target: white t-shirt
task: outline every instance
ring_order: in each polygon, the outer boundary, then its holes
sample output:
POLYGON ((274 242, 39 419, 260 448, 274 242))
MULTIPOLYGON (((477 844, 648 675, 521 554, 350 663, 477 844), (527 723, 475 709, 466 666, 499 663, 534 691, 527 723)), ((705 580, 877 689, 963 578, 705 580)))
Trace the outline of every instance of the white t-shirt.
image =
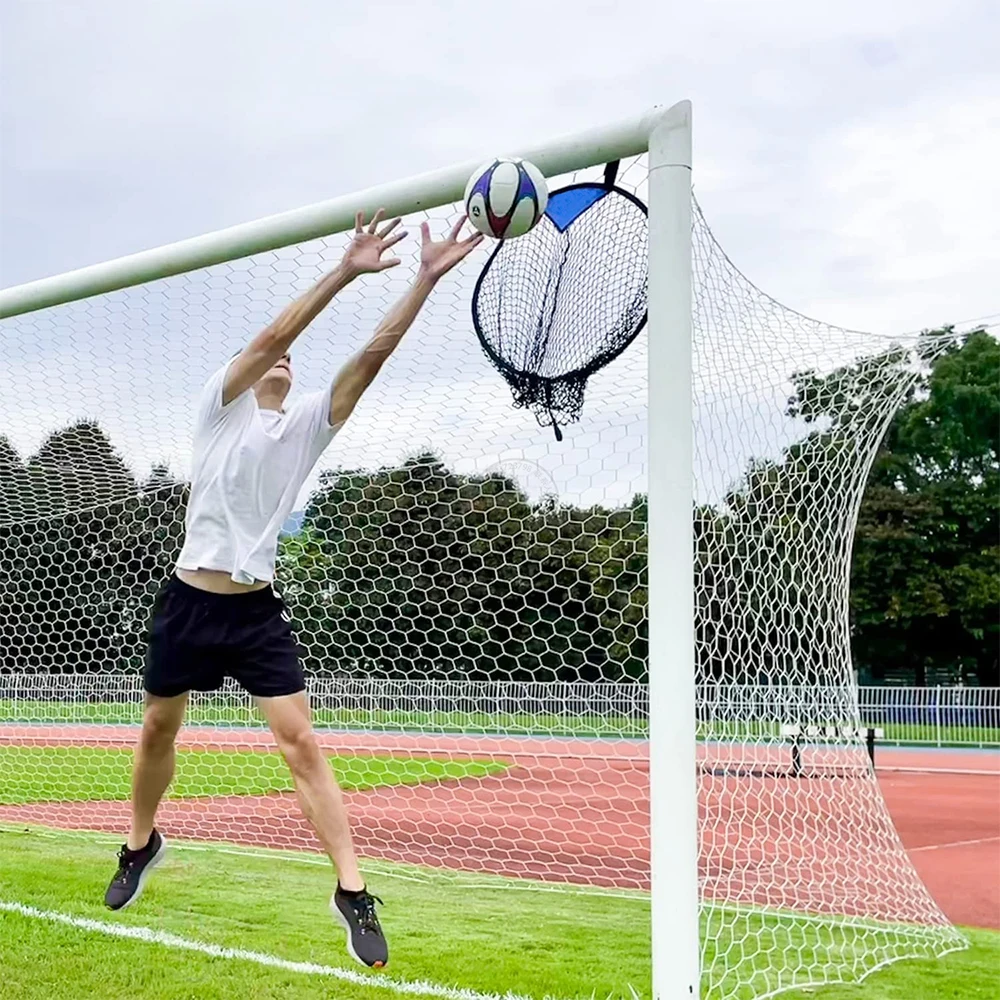
POLYGON ((223 387, 231 360, 207 382, 198 405, 193 450, 191 491, 186 516, 186 536, 177 566, 188 570, 205 569, 227 571, 235 582, 246 584, 273 579, 279 533, 306 478, 341 426, 329 425, 331 388, 298 399, 282 413, 261 409, 251 388, 222 406, 223 387))

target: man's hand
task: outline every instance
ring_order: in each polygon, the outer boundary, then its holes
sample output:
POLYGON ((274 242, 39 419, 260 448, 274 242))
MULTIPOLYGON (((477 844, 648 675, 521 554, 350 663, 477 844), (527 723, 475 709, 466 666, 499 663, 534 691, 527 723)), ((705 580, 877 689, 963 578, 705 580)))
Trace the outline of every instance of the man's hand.
POLYGON ((463 215, 454 226, 446 239, 438 242, 432 241, 429 226, 425 221, 421 226, 422 244, 421 252, 420 275, 432 281, 436 281, 450 270, 476 248, 484 238, 483 234, 476 233, 459 242, 458 237, 467 217, 463 215))
POLYGON ((339 266, 327 274, 307 292, 284 309, 280 315, 251 342, 229 366, 223 391, 224 406, 255 384, 289 349, 293 342, 334 296, 360 274, 381 271, 401 263, 397 258, 382 259, 384 253, 407 235, 405 231, 389 236, 401 220, 397 218, 379 228, 385 213, 380 209, 365 230, 363 212, 357 212, 354 237, 339 266))
POLYGON ((427 223, 422 224, 422 248, 419 272, 409 289, 386 315, 376 329, 371 341, 357 354, 346 363, 335 378, 331 396, 330 424, 336 426, 348 419, 358 401, 414 321, 438 279, 468 255, 484 239, 480 233, 461 241, 457 239, 465 220, 464 215, 453 228, 445 241, 433 242, 427 223))
POLYGON ((352 241, 344 255, 341 266, 348 276, 352 278, 361 274, 379 272, 395 266, 401 262, 398 258, 381 259, 383 254, 407 235, 406 230, 387 238, 400 222, 401 218, 395 218, 379 229, 379 225, 384 217, 384 209, 378 209, 367 228, 364 227, 364 211, 359 211, 356 216, 356 227, 352 241))

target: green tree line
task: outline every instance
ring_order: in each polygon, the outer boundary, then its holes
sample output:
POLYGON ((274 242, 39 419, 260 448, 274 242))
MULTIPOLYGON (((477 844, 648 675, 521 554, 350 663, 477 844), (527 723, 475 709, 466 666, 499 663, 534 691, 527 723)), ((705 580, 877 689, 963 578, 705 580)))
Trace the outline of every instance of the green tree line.
MULTIPOLYGON (((854 663, 864 680, 996 682, 1000 588, 1000 344, 984 331, 958 336, 945 329, 924 340, 924 363, 915 374, 911 351, 885 351, 829 373, 798 372, 786 412, 807 430, 776 459, 754 461, 722 501, 695 509, 698 668, 701 678, 750 683, 803 682, 841 670, 844 629, 849 628, 854 663), (864 492, 856 525, 845 514, 862 485, 864 492), (839 618, 849 565, 850 622, 839 618), (886 425, 887 403, 901 404, 886 425), (863 445, 882 439, 873 457, 863 445)), ((460 475, 426 452, 394 468, 327 470, 307 504, 300 530, 282 540, 279 551, 280 587, 294 613, 309 670, 375 676, 537 680, 645 680, 647 651, 647 502, 642 494, 615 508, 532 501, 504 474, 460 475)), ((137 482, 102 430, 91 421, 57 431, 25 460, 0 436, 0 670, 136 669, 154 596, 180 552, 187 489, 163 467, 137 482)))
POLYGON ((5 437, 0 437, 0 671, 78 672, 139 669, 142 661, 142 644, 156 591, 169 574, 180 550, 188 488, 174 479, 165 467, 156 467, 139 483, 96 422, 84 420, 53 433, 32 456, 23 462, 5 437))

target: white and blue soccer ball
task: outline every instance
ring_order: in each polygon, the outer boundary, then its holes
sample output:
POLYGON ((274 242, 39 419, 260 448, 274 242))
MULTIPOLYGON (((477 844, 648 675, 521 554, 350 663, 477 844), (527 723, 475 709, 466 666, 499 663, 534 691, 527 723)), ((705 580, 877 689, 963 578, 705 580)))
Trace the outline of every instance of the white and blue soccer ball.
POLYGON ((520 158, 497 158, 476 170, 470 178, 465 191, 465 207, 470 222, 480 232, 498 239, 508 239, 524 235, 537 223, 546 210, 548 199, 548 189, 544 176, 534 164, 520 158))

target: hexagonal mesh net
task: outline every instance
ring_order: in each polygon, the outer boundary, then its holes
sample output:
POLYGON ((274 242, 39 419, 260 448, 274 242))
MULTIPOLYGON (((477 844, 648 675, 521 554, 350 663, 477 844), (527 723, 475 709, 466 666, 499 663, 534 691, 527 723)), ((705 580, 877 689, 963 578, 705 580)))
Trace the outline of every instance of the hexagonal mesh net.
MULTIPOLYGON (((366 870, 468 888, 509 886, 566 890, 566 914, 602 911, 611 896, 630 900, 632 921, 647 921, 650 859, 646 618, 646 333, 590 379, 583 416, 561 443, 519 408, 477 344, 470 315, 471 288, 488 252, 486 247, 445 281, 310 479, 280 543, 278 586, 294 615, 321 740, 345 788, 366 870)), ((851 537, 867 469, 888 420, 934 343, 896 345, 806 319, 760 293, 726 259, 697 210, 694 227, 698 732, 704 993, 713 998, 761 997, 794 985, 853 980, 898 957, 937 955, 963 944, 921 884, 893 828, 865 753, 851 680, 846 597, 851 537), (787 737, 793 725, 811 733, 792 753, 787 737)), ((121 832, 127 821, 130 751, 141 714, 143 636, 155 593, 175 564, 183 531, 192 401, 209 374, 338 257, 343 239, 335 236, 9 320, 0 325, 0 350, 13 391, 0 394, 0 823, 121 832)), ((233 686, 193 698, 179 745, 177 776, 159 818, 171 837, 318 852, 270 736, 245 695, 233 686)), ((300 388, 318 389, 363 341, 416 268, 411 254, 400 268, 351 286, 313 324, 293 350, 300 388)), ((617 995, 618 986, 580 962, 578 995, 617 995)), ((645 158, 624 163, 617 182, 645 200, 645 158)), ((649 958, 621 973, 640 995, 649 994, 649 958)), ((459 210, 451 204, 424 214, 440 233, 459 210)), ((513 972, 535 958, 514 945, 500 957, 513 972)), ((552 183, 601 178, 601 167, 552 183)), ((504 948, 484 928, 483 949, 504 948)))

